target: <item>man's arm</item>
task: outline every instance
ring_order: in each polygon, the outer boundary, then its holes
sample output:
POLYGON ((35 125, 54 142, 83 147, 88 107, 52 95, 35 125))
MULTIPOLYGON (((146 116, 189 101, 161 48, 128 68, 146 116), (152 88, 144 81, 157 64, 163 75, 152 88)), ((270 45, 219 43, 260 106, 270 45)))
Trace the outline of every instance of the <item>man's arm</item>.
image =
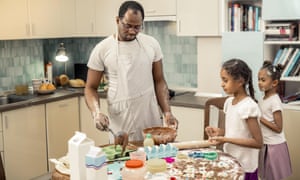
POLYGON ((154 83, 156 96, 160 107, 163 112, 163 113, 170 112, 171 112, 170 106, 169 103, 169 94, 167 84, 164 78, 163 69, 162 60, 160 60, 158 61, 153 63, 153 67, 152 71, 154 83))
POLYGON ((163 73, 162 60, 160 60, 158 61, 153 63, 153 69, 152 69, 155 91, 158 103, 164 115, 165 122, 167 126, 172 128, 177 129, 178 127, 178 121, 173 115, 171 112, 171 109, 169 103, 169 93, 166 81, 165 81, 163 73))
POLYGON ((89 109, 92 113, 97 113, 95 112, 100 111, 99 97, 97 91, 98 87, 100 83, 101 77, 102 79, 103 72, 90 69, 88 69, 86 85, 85 84, 84 94, 86 103, 89 109))

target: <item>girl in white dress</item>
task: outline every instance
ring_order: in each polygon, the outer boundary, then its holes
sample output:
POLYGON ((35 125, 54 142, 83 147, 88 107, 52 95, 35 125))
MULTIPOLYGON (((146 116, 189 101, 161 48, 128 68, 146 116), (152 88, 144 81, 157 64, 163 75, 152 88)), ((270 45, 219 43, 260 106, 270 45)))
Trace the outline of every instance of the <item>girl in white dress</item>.
POLYGON ((290 159, 289 152, 283 129, 282 108, 282 104, 279 95, 277 94, 277 90, 281 75, 282 70, 281 66, 273 66, 271 62, 265 61, 263 65, 258 74, 258 83, 260 90, 264 92, 264 97, 259 103, 260 109, 261 107, 262 116, 260 119, 262 132, 263 136, 264 145, 260 152, 259 174, 262 180, 277 180, 284 179, 291 175, 292 171, 290 159))
POLYGON ((225 122, 225 129, 218 128, 209 126, 204 129, 209 137, 211 143, 214 145, 224 144, 223 149, 237 159, 240 163, 245 172, 245 180, 257 180, 258 178, 257 170, 258 166, 258 160, 259 150, 262 146, 262 136, 258 118, 260 115, 260 111, 257 103, 254 97, 254 90, 252 80, 252 71, 245 62, 239 59, 232 59, 223 63, 220 73, 222 81, 221 85, 224 91, 232 97, 227 98, 224 104, 225 122))

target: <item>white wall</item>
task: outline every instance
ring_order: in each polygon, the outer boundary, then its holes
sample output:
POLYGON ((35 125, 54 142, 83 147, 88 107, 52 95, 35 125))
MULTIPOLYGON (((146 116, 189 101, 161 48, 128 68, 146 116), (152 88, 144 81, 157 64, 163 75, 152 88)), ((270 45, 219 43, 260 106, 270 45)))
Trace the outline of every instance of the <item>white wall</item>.
POLYGON ((218 95, 222 94, 223 91, 221 87, 221 80, 219 74, 221 66, 222 60, 222 52, 221 48, 222 44, 222 38, 220 37, 199 37, 198 40, 197 45, 198 73, 198 86, 197 90, 199 95, 218 95))

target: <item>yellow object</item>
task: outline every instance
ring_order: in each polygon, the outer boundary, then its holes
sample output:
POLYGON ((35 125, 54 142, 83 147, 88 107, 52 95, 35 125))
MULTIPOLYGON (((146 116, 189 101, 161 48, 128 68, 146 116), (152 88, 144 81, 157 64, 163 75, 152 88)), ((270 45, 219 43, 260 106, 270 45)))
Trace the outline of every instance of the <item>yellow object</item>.
POLYGON ((60 84, 63 86, 67 85, 69 82, 69 77, 65 74, 63 74, 59 76, 60 84))
POLYGON ((47 84, 47 90, 55 90, 56 88, 52 83, 48 83, 50 84, 47 84))
POLYGON ((167 165, 165 160, 163 159, 151 159, 149 160, 148 160, 146 164, 147 164, 147 169, 150 173, 154 174, 155 173, 163 172, 167 170, 167 165))
POLYGON ((144 147, 150 146, 151 147, 155 146, 154 145, 154 140, 152 139, 152 135, 148 133, 147 135, 146 133, 146 136, 143 142, 144 147))
POLYGON ((47 84, 46 83, 42 83, 39 88, 39 90, 47 90, 47 84))

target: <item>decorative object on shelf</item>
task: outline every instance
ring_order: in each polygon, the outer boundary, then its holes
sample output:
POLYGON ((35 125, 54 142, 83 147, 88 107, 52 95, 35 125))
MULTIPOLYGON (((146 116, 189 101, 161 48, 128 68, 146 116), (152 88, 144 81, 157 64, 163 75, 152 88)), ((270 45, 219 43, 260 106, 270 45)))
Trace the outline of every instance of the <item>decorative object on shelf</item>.
POLYGON ((56 55, 55 60, 60 62, 64 62, 65 64, 65 73, 64 71, 65 75, 67 71, 67 62, 69 59, 66 53, 66 50, 64 46, 64 43, 60 43, 60 45, 56 52, 56 55))

